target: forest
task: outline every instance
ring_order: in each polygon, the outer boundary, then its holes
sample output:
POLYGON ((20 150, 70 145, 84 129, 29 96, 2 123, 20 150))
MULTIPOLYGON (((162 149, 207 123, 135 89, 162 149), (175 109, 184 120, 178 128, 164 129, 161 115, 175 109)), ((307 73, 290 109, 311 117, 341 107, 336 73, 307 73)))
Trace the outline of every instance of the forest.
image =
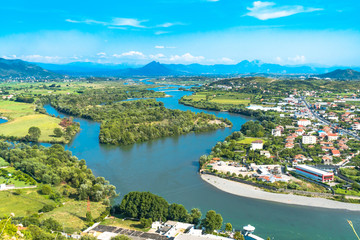
POLYGON ((0 140, 0 158, 2 158, 17 170, 27 174, 29 176, 35 181, 41 184, 47 184, 55 186, 62 186, 62 192, 59 194, 67 195, 71 194, 71 197, 81 200, 88 199, 88 197, 93 201, 101 201, 116 196, 115 187, 112 185, 102 177, 95 177, 91 170, 87 168, 85 160, 78 160, 70 151, 66 151, 62 145, 55 144, 50 147, 46 147, 21 143, 17 144, 11 144, 0 140), (70 190, 74 188, 74 192, 70 190))
POLYGON ((217 118, 212 115, 201 113, 196 114, 189 111, 172 110, 164 107, 164 104, 153 99, 148 99, 132 101, 120 101, 129 98, 136 98, 153 97, 164 94, 147 90, 135 91, 129 91, 121 94, 118 89, 98 89, 94 90, 90 90, 80 94, 75 94, 48 96, 42 99, 41 104, 49 103, 59 111, 72 115, 101 122, 101 128, 99 138, 100 143, 126 145, 162 137, 182 134, 192 132, 199 132, 213 130, 233 125, 229 120, 217 118))

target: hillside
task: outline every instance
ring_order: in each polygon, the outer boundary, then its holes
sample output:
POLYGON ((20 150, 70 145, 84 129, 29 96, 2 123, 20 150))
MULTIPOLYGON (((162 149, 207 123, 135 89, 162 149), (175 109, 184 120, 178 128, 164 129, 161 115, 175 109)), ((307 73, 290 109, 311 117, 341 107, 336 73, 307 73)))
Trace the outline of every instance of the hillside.
POLYGON ((350 69, 344 69, 346 70, 338 69, 337 70, 327 73, 318 75, 318 77, 323 78, 327 78, 343 80, 360 80, 360 72, 350 69))
POLYGON ((57 78, 62 77, 62 75, 57 73, 52 72, 44 69, 34 64, 29 63, 21 60, 11 60, 0 58, 0 78, 4 79, 5 78, 19 79, 34 78, 40 79, 49 78, 57 78))
POLYGON ((121 75, 128 76, 162 76, 177 75, 182 74, 178 71, 169 69, 169 68, 159 62, 153 61, 148 64, 140 68, 130 68, 125 70, 119 71, 120 76, 121 75))

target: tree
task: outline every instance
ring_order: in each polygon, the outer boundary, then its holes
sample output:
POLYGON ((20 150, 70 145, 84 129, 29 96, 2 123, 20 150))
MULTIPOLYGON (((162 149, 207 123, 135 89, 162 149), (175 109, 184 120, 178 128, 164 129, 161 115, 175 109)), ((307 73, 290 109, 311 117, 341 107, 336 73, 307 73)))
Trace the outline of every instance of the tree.
POLYGON ((142 218, 141 217, 140 222, 143 228, 147 228, 151 227, 152 223, 153 222, 151 218, 148 219, 142 218))
POLYGON ((190 214, 192 221, 193 224, 198 225, 200 223, 201 217, 202 216, 201 211, 197 208, 193 208, 192 210, 191 208, 191 212, 190 214))
POLYGON ((52 193, 52 189, 50 185, 49 184, 45 184, 41 186, 40 189, 40 193, 44 195, 50 195, 52 193))
POLYGON ((138 218, 138 219, 143 218, 151 218, 157 220, 159 219, 166 220, 168 216, 168 212, 169 206, 168 202, 163 198, 153 194, 149 192, 131 192, 126 194, 123 199, 120 205, 115 208, 116 211, 129 217, 138 218))
POLYGON ((216 230, 220 229, 222 225, 223 219, 221 215, 216 213, 214 210, 211 210, 207 212, 206 217, 207 218, 203 219, 202 225, 207 233, 211 233, 215 230, 216 230))
POLYGON ((41 132, 40 128, 36 127, 32 126, 34 127, 30 127, 28 131, 29 140, 32 141, 38 141, 39 137, 41 136, 41 132))
POLYGON ((41 225, 43 228, 48 230, 49 231, 61 231, 62 229, 62 225, 57 221, 52 218, 49 218, 42 221, 41 225))
POLYGON ((227 232, 231 232, 232 230, 232 224, 230 223, 226 223, 225 230, 227 232))
POLYGON ((53 132, 54 132, 55 137, 61 137, 63 134, 62 130, 59 128, 55 128, 53 132))
POLYGON ((234 237, 234 239, 239 240, 245 240, 244 236, 239 232, 235 232, 234 237))
POLYGON ((91 221, 92 223, 93 219, 92 215, 90 211, 87 211, 86 214, 86 222, 90 223, 91 221))
POLYGON ((189 216, 188 212, 187 211, 184 206, 179 204, 174 203, 169 206, 168 214, 168 218, 175 221, 185 222, 188 220, 189 216))

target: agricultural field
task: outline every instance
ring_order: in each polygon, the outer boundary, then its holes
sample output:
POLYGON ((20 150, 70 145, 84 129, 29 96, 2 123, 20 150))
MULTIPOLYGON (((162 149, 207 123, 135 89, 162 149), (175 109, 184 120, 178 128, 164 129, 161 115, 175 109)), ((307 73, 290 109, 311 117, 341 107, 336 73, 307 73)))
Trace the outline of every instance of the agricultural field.
MULTIPOLYGON (((47 195, 42 195, 38 193, 38 189, 20 189, 16 190, 0 191, 0 216, 8 215, 10 213, 14 213, 16 217, 21 217, 30 216, 38 213, 40 209, 46 205, 53 205, 54 201, 50 199, 47 195)), ((62 206, 58 207, 51 211, 40 215, 40 221, 51 217, 59 222, 63 225, 65 232, 72 232, 79 231, 86 226, 85 220, 87 208, 87 201, 76 201, 73 199, 65 198, 62 202, 62 206)), ((107 207, 100 202, 91 202, 90 205, 93 218, 97 218, 107 207)))
POLYGON ((141 221, 137 221, 124 218, 124 216, 117 216, 113 218, 106 219, 102 222, 100 223, 103 225, 113 226, 118 227, 135 230, 137 231, 141 231, 145 232, 149 231, 149 228, 143 228, 140 222, 141 221))
POLYGON ((30 216, 31 215, 38 212, 44 205, 53 203, 53 201, 38 193, 36 189, 24 189, 20 190, 14 190, 0 191, 0 216, 8 215, 10 213, 14 213, 18 217, 30 216))
POLYGON ((195 102, 202 101, 207 101, 215 103, 223 104, 240 105, 246 105, 250 104, 252 95, 250 94, 232 92, 218 91, 213 91, 209 92, 195 92, 193 95, 184 97, 185 100, 191 100, 195 102))
MULTIPOLYGON (((72 199, 65 199, 62 206, 55 209, 47 213, 43 213, 40 219, 43 220, 51 217, 52 218, 63 224, 65 232, 73 232, 78 231, 85 228, 85 221, 87 209, 87 201, 76 201, 72 199)), ((93 219, 99 217, 102 212, 106 210, 106 206, 99 202, 90 202, 90 208, 93 219)))
POLYGON ((22 103, 11 101, 6 101, 0 100, 0 116, 8 117, 9 121, 0 125, 0 135, 9 136, 20 138, 25 137, 28 133, 29 127, 38 127, 41 131, 41 135, 38 142, 66 142, 64 137, 55 138, 53 132, 55 128, 59 128, 60 119, 43 114, 36 113, 34 109, 35 105, 27 103, 22 103))
POLYGON ((249 137, 247 138, 242 139, 244 140, 237 141, 237 143, 242 144, 250 144, 254 141, 258 140, 262 140, 265 144, 266 141, 263 139, 257 138, 253 138, 249 137))

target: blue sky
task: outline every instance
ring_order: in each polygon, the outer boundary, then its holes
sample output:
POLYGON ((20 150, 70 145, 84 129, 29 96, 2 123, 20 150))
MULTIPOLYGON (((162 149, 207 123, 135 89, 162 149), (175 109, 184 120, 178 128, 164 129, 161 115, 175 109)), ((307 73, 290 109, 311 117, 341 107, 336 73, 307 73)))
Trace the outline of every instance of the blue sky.
POLYGON ((73 0, 52 1, 46 0, 13 0, 2 2, 0 8, 0 57, 17 58, 35 62, 64 63, 79 61, 89 61, 103 63, 129 63, 143 64, 154 60, 166 63, 192 63, 213 64, 217 63, 232 64, 244 60, 261 60, 265 62, 296 65, 301 64, 339 65, 360 66, 360 16, 358 12, 360 4, 357 0, 336 1, 330 0, 304 0, 300 1, 286 0, 253 1, 241 0, 107 0, 98 1, 90 0, 85 1, 73 0))

